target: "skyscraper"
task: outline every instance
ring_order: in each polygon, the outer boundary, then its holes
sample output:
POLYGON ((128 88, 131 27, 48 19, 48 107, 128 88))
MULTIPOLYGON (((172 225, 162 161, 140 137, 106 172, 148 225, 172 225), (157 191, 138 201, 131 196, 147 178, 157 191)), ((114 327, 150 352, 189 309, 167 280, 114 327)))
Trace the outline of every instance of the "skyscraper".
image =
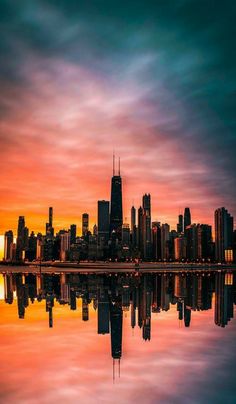
POLYGON ((114 230, 116 234, 118 239, 121 240, 121 233, 123 221, 122 195, 122 180, 120 174, 120 160, 119 162, 119 166, 118 175, 115 175, 115 159, 113 155, 113 174, 111 184, 111 195, 110 216, 110 235, 114 230))
POLYGON ((136 210, 134 206, 132 206, 131 211, 131 232, 132 234, 136 225, 136 210))
POLYGON ((199 225, 198 226, 198 259, 204 259, 202 260, 211 259, 212 257, 212 227, 206 224, 201 224, 199 225))
POLYGON ((184 232, 186 228, 186 227, 190 225, 191 225, 191 217, 190 208, 188 207, 186 207, 184 213, 184 232))
POLYGON ((146 259, 150 259, 151 257, 152 250, 151 241, 151 198, 150 194, 147 194, 143 195, 143 258, 146 259))
POLYGON ((232 249, 233 247, 233 218, 227 210, 223 207, 218 209, 215 212, 215 256, 216 260, 220 262, 225 261, 225 255, 226 251, 232 249))
POLYGON ((16 259, 18 260, 22 260, 23 256, 23 252, 25 245, 24 246, 25 236, 25 220, 24 216, 19 216, 18 223, 17 235, 16 250, 16 259))
POLYGON ((109 236, 109 226, 110 222, 109 217, 109 201, 101 200, 99 201, 98 202, 98 236, 99 240, 103 238, 106 242, 108 240, 109 236))
POLYGON ((136 218, 136 210, 134 206, 132 206, 131 211, 131 242, 133 247, 135 247, 137 244, 137 235, 136 218))
POLYGON ((181 213, 178 217, 177 232, 179 235, 183 232, 183 216, 181 213))
POLYGON ((179 261, 187 259, 186 258, 186 246, 187 242, 185 237, 182 235, 176 238, 175 238, 174 242, 175 256, 175 260, 179 261))
POLYGON ((74 224, 73 223, 70 227, 70 242, 71 246, 73 244, 75 244, 76 240, 76 225, 74 224))
POLYGON ((83 213, 82 218, 82 235, 85 236, 87 235, 89 228, 89 217, 88 213, 83 213))
POLYGON ((198 257, 198 225, 194 224, 193 224, 185 227, 185 234, 187 243, 186 248, 186 255, 188 260, 192 261, 196 261, 196 260, 198 257))
POLYGON ((153 222, 152 225, 152 238, 153 244, 152 242, 153 250, 153 254, 152 252, 153 259, 158 261, 159 260, 161 259, 161 227, 160 222, 153 222))
POLYGON ((150 215, 151 217, 151 198, 150 194, 144 194, 143 197, 143 209, 149 217, 150 215))
POLYGON ((4 260, 6 261, 10 260, 11 252, 11 245, 13 242, 13 233, 10 229, 9 231, 5 232, 4 241, 4 260))
POLYGON ((165 223, 166 224, 162 224, 161 229, 161 252, 162 260, 164 261, 169 259, 169 248, 170 232, 170 228, 169 224, 165 223))
POLYGON ((140 206, 138 210, 138 248, 142 256, 143 252, 143 210, 141 206, 140 206))
POLYGON ((49 207, 49 219, 47 223, 46 224, 46 236, 52 236, 54 235, 53 222, 53 207, 49 207))
POLYGON ((70 248, 70 233, 65 231, 60 234, 60 260, 62 261, 66 261, 67 259, 67 255, 70 248))

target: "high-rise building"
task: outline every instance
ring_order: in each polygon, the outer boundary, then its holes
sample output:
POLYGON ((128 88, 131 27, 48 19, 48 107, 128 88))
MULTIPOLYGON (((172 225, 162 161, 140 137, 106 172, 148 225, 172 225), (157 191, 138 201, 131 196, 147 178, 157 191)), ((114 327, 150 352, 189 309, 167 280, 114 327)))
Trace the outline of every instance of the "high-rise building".
POLYGON ((111 340, 111 346, 112 358, 115 359, 120 359, 122 355, 122 337, 123 319, 123 315, 122 306, 119 298, 118 298, 114 301, 110 302, 110 318, 111 340))
POLYGON ((161 226, 160 222, 153 222, 152 225, 152 241, 153 251, 152 255, 154 260, 158 261, 161 260, 161 226))
POLYGON ((85 236, 86 236, 89 230, 89 214, 87 213, 83 213, 82 216, 82 235, 85 236))
POLYGON ((133 234, 135 226, 136 226, 136 210, 134 206, 132 206, 131 211, 131 233, 133 234))
POLYGON ((131 211, 131 239, 131 243, 133 247, 136 247, 137 243, 137 235, 136 218, 136 210, 134 206, 132 206, 131 211))
POLYGON ((107 291, 100 288, 98 295, 98 334, 105 334, 109 333, 109 307, 109 299, 107 291))
POLYGON ((122 242, 123 246, 129 246, 130 242, 130 229, 129 224, 125 223, 122 226, 122 242))
POLYGON ((175 256, 175 260, 177 261, 181 261, 186 259, 186 239, 183 235, 178 237, 174 239, 175 256))
POLYGON ((218 209, 215 212, 215 258, 218 262, 222 262, 225 261, 225 251, 233 249, 233 218, 227 210, 223 207, 218 209))
POLYGON ((53 225, 53 208, 51 207, 49 207, 49 226, 52 227, 53 225))
POLYGON ((28 248, 27 252, 26 257, 29 261, 32 261, 36 259, 37 243, 37 238, 34 233, 33 231, 32 231, 29 238, 28 244, 28 248))
POLYGON ((183 216, 181 213, 178 217, 177 232, 179 235, 183 232, 183 216))
POLYGON ((163 261, 169 260, 170 253, 169 250, 170 231, 170 227, 169 224, 165 223, 166 224, 162 224, 161 229, 161 257, 163 261))
POLYGON ((139 251, 143 256, 143 210, 141 206, 140 206, 138 210, 138 247, 139 251))
POLYGON ((109 228, 110 224, 109 211, 109 201, 101 200, 99 200, 98 203, 98 236, 99 242, 102 238, 102 240, 107 241, 109 238, 109 228))
POLYGON ((46 236, 52 236, 54 235, 53 220, 53 207, 49 207, 49 218, 47 223, 46 224, 46 236))
POLYGON ((69 232, 64 232, 60 234, 60 260, 62 261, 66 261, 67 257, 67 254, 70 248, 70 236, 69 232))
POLYGON ((206 224, 200 224, 199 226, 198 224, 197 234, 198 240, 197 245, 198 243, 198 256, 197 258, 201 260, 207 260, 212 259, 212 227, 206 224))
POLYGON ((191 261, 196 261, 198 258, 198 225, 194 224, 193 224, 185 227, 185 234, 187 242, 187 259, 191 261))
POLYGON ((76 232, 77 228, 75 224, 72 224, 70 227, 70 244, 72 245, 76 243, 76 232))
POLYGON ((93 236, 97 236, 98 234, 98 228, 96 224, 94 224, 93 229, 93 236))
POLYGON ((186 207, 184 213, 184 231, 185 231, 187 226, 191 225, 191 217, 190 208, 188 207, 186 207))
POLYGON ((115 175, 115 160, 113 155, 113 174, 111 184, 111 195, 110 216, 110 234, 115 231, 116 235, 119 240, 121 240, 121 233, 123 221, 123 217, 122 196, 122 179, 120 175, 120 163, 119 161, 119 166, 118 175, 115 175))
POLYGON ((25 246, 25 220, 24 216, 19 216, 18 223, 17 235, 16 250, 16 259, 18 260, 22 260, 23 258, 23 253, 25 246))
POLYGON ((146 194, 144 195, 143 196, 143 244, 143 258, 146 259, 150 259, 151 257, 152 252, 151 237, 151 198, 150 194, 146 194))
POLYGON ((10 260, 11 254, 11 245, 13 242, 13 233, 10 229, 9 231, 5 232, 4 241, 4 260, 6 261, 10 260))
POLYGON ((234 312, 233 285, 233 273, 226 273, 220 272, 215 274, 215 324, 224 328, 230 320, 234 316, 234 312))

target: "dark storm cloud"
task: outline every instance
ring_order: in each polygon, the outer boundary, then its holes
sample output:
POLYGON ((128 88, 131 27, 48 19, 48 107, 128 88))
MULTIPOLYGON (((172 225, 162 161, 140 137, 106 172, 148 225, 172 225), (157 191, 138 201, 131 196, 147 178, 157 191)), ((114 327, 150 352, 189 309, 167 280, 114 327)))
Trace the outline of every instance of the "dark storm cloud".
POLYGON ((235 1, 165 1, 76 1, 72 0, 32 1, 0 1, 1 38, 0 43, 1 70, 1 82, 5 82, 1 102, 1 115, 11 113, 11 87, 14 83, 20 100, 22 93, 21 89, 32 86, 27 68, 36 57, 45 61, 45 70, 53 58, 86 67, 105 78, 111 86, 118 86, 119 82, 133 80, 143 90, 138 101, 140 109, 137 113, 137 118, 143 113, 148 120, 148 124, 156 133, 160 132, 170 139, 178 138, 183 151, 187 154, 191 154, 197 165, 200 161, 209 167, 212 173, 202 180, 218 194, 223 193, 230 194, 232 199, 231 208, 236 194, 236 183, 235 179, 236 161, 235 157, 236 147, 235 121, 236 93, 236 65, 235 44, 236 30, 235 26, 236 6, 235 1))

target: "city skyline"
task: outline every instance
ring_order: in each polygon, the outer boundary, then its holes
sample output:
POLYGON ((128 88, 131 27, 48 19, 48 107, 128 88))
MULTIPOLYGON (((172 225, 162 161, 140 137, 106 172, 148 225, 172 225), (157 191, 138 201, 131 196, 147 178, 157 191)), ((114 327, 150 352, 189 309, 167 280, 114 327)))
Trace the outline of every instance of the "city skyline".
MULTIPOLYGON (((82 234, 82 215, 87 209, 90 217, 90 231, 97 222, 97 200, 106 200, 110 198, 110 188, 109 184, 110 176, 108 176, 106 171, 106 176, 103 182, 104 189, 104 193, 99 193, 100 198, 90 201, 89 206, 84 200, 84 206, 80 204, 80 198, 78 195, 78 209, 79 213, 69 214, 70 206, 68 206, 68 213, 65 208, 68 202, 66 198, 64 201, 63 209, 55 199, 45 201, 45 203, 41 205, 35 202, 38 208, 30 211, 26 207, 15 210, 14 217, 12 211, 9 217, 5 216, 0 222, 0 241, 6 230, 10 227, 16 234, 17 226, 15 218, 22 215, 28 218, 28 226, 38 232, 44 231, 44 224, 47 214, 41 212, 43 211, 47 212, 48 206, 52 206, 56 212, 54 224, 56 229, 66 227, 75 222, 82 234), (54 204, 50 203, 54 200, 54 204)), ((207 204, 204 212, 198 208, 196 203, 188 204, 189 199, 186 195, 186 201, 184 194, 182 197, 181 205, 173 204, 172 208, 168 209, 165 203, 165 209, 162 204, 159 206, 160 201, 163 201, 163 195, 159 194, 157 198, 154 197, 155 193, 150 192, 146 185, 142 183, 142 189, 140 189, 140 194, 132 194, 132 197, 127 198, 127 194, 131 194, 128 187, 129 181, 128 182, 129 171, 126 175, 125 168, 122 164, 121 170, 123 185, 123 198, 124 212, 123 214, 124 222, 131 224, 130 211, 131 206, 139 207, 142 196, 146 191, 152 195, 152 214, 154 221, 158 221, 162 222, 167 221, 173 230, 176 226, 176 218, 179 214, 183 214, 186 206, 190 206, 193 218, 192 222, 205 222, 210 225, 214 225, 214 212, 217 206, 225 206, 224 197, 220 198, 222 204, 213 206, 211 210, 207 204)), ((227 205, 232 214, 236 216, 235 205, 227 205)), ((4 206, 2 206, 1 213, 4 214, 4 206)), ((158 188, 158 180, 155 187, 158 188)), ((111 160, 109 168, 111 169, 111 160)), ((7 211, 10 210, 8 206, 7 211)), ((70 199, 68 194, 68 200, 70 199)))
POLYGON ((85 260, 107 260, 116 261, 135 260, 153 261, 209 262, 231 263, 236 261, 236 231, 234 231, 234 218, 225 207, 217 208, 214 213, 214 228, 208 224, 203 224, 198 221, 193 222, 190 207, 185 207, 184 212, 178 215, 175 228, 171 230, 170 225, 166 222, 152 221, 152 199, 150 193, 145 193, 138 209, 132 205, 130 209, 130 216, 129 221, 123 217, 123 192, 121 170, 119 157, 117 171, 115 154, 113 152, 113 164, 110 200, 97 200, 97 221, 91 232, 90 218, 89 213, 82 213, 82 224, 81 231, 77 233, 77 224, 71 223, 69 228, 60 229, 56 232, 54 226, 54 214, 52 205, 48 209, 48 219, 45 224, 44 231, 37 233, 26 225, 25 216, 20 215, 18 219, 17 233, 16 237, 11 229, 6 231, 4 237, 4 250, 3 259, 6 263, 11 262, 21 263, 25 261, 66 261, 77 262, 85 260))
POLYGON ((80 6, 63 1, 59 3, 38 0, 33 7, 27 3, 3 2, 0 9, 4 25, 1 50, 4 63, 0 70, 1 93, 0 104, 2 112, 0 134, 1 156, 1 179, 0 234, 4 234, 7 227, 14 228, 16 217, 22 214, 29 218, 29 227, 40 231, 38 224, 44 222, 44 213, 48 206, 53 206, 62 227, 76 221, 79 213, 89 209, 91 222, 95 222, 97 199, 108 199, 109 191, 107 172, 111 165, 111 155, 113 150, 121 157, 124 192, 124 217, 129 216, 129 206, 138 204, 143 193, 149 192, 153 199, 153 217, 163 222, 164 217, 174 227, 176 215, 187 206, 191 207, 193 217, 204 223, 213 224, 213 209, 225 205, 236 218, 235 150, 234 101, 235 72, 232 61, 235 27, 231 19, 234 7, 233 2, 226 7, 192 1, 174 5, 167 1, 145 7, 140 4, 135 9, 130 5, 117 9, 106 1, 99 8, 94 4, 80 6), (210 15, 215 24, 209 23, 210 15))

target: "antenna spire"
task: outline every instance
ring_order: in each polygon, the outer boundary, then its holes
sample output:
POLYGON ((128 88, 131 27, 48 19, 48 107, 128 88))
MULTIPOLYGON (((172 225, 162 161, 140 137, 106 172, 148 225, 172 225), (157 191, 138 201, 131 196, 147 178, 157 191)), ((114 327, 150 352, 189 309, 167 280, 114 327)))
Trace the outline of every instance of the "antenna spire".
POLYGON ((113 150, 113 177, 115 174, 115 155, 113 150))
POLYGON ((120 177, 120 156, 119 159, 119 169, 118 174, 120 177))

